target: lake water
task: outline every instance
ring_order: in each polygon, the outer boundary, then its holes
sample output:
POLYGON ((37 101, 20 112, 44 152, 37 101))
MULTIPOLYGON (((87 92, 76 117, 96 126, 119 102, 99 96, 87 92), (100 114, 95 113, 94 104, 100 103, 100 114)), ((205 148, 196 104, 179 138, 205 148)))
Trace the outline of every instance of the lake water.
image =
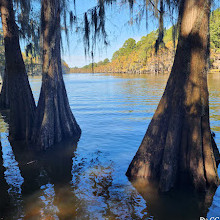
MULTIPOLYGON (((70 74, 64 76, 70 104, 73 113, 82 130, 82 136, 77 146, 69 141, 60 143, 56 148, 42 154, 35 154, 20 143, 10 144, 7 138, 7 124, 0 118, 1 139, 0 160, 0 210, 2 219, 108 219, 144 219, 179 220, 183 219, 194 220, 204 217, 220 216, 220 188, 218 188, 213 199, 213 194, 206 195, 205 199, 183 192, 166 195, 159 195, 153 187, 140 187, 139 183, 133 184, 124 176, 127 169, 140 144, 159 101, 165 87, 167 76, 134 75, 84 74, 70 74)), ((216 143, 220 148, 220 73, 209 75, 211 126, 216 135, 216 143)), ((30 79, 36 102, 38 98, 41 82, 38 77, 30 79)), ((220 167, 217 172, 220 174, 220 167)))

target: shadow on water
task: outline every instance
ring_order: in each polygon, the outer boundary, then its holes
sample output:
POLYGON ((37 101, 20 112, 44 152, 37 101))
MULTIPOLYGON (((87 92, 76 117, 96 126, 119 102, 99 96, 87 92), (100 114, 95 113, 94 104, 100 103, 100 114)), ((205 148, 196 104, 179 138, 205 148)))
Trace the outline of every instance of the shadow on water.
POLYGON ((114 162, 110 160, 106 161, 105 154, 99 151, 94 152, 86 157, 82 157, 76 153, 77 145, 71 141, 66 141, 61 143, 54 148, 42 153, 36 152, 20 142, 11 143, 13 153, 19 167, 18 171, 24 180, 20 183, 22 197, 19 210, 15 208, 13 203, 9 214, 7 208, 9 199, 8 186, 4 178, 3 157, 0 157, 1 169, 0 168, 1 188, 1 202, 0 206, 4 219, 20 219, 14 216, 19 216, 23 219, 33 220, 38 219, 137 219, 180 220, 185 219, 190 220, 199 219, 200 216, 206 216, 208 209, 212 202, 213 196, 215 192, 208 192, 206 195, 200 196, 193 195, 185 191, 183 193, 177 192, 168 195, 162 194, 158 194, 156 187, 151 187, 143 182, 137 182, 133 183, 135 190, 128 184, 126 185, 115 173, 114 166, 114 162), (142 196, 146 202, 140 197, 142 196))
POLYGON ((21 185, 22 191, 24 219, 65 219, 62 217, 68 218, 69 214, 74 216, 77 209, 76 204, 78 204, 75 200, 75 196, 71 189, 71 184, 72 176, 71 172, 72 168, 72 159, 74 156, 74 152, 77 148, 77 144, 70 140, 67 141, 64 141, 58 144, 52 149, 42 152, 36 152, 28 146, 20 142, 12 142, 11 145, 22 176, 24 179, 22 186, 21 185), (71 210, 67 208, 71 206, 71 210), (71 202, 68 198, 71 198, 71 202))
POLYGON ((80 216, 78 212, 80 212, 80 201, 75 195, 72 188, 72 165, 75 155, 74 153, 78 145, 71 140, 67 140, 59 143, 51 149, 43 152, 37 152, 30 146, 20 141, 13 142, 9 142, 8 135, 7 115, 3 113, 4 116, 1 115, 0 120, 1 143, 3 143, 0 148, 0 219, 29 219, 70 219, 74 216, 80 216))
MULTIPOLYGON (((77 74, 65 75, 71 107, 84 132, 78 146, 70 141, 60 143, 53 149, 41 153, 31 150, 31 146, 26 146, 20 142, 9 143, 8 138, 7 124, 0 118, 1 139, 0 158, 0 211, 2 219, 26 219, 30 220, 47 219, 139 219, 186 220, 199 219, 200 215, 205 217, 212 202, 214 192, 208 193, 204 196, 200 197, 186 192, 167 195, 159 195, 156 189, 135 183, 131 184, 125 175, 126 170, 138 147, 159 100, 165 84, 165 76, 157 78, 148 76, 140 77, 127 75, 123 77, 77 74)), ((219 146, 219 96, 219 81, 212 80, 216 84, 215 90, 211 91, 210 106, 213 130, 216 134, 216 142, 219 146)), ((219 214, 220 189, 219 187, 208 214, 211 218, 215 213, 219 214)), ((33 79, 31 84, 37 101, 40 87, 40 81, 33 79)), ((3 120, 7 120, 6 114, 3 120)))
POLYGON ((128 219, 142 219, 137 210, 145 212, 140 196, 135 191, 125 187, 114 175, 113 161, 105 161, 105 155, 98 150, 87 157, 81 157, 75 154, 77 145, 70 141, 65 141, 57 145, 52 149, 42 152, 36 152, 28 146, 20 142, 11 142, 12 151, 18 167, 18 171, 24 180, 20 183, 21 193, 20 209, 15 208, 16 202, 13 202, 9 213, 4 214, 5 219, 26 219, 30 220, 41 219, 128 219))
MULTIPOLYGON (((167 194, 158 192, 158 188, 155 183, 155 185, 147 183, 144 179, 140 179, 131 183, 134 184, 133 185, 140 194, 145 199, 147 208, 147 213, 151 214, 153 219, 160 220, 193 220, 200 219, 200 217, 206 217, 213 200, 214 194, 215 196, 216 189, 211 189, 204 193, 196 193, 189 189, 180 189, 174 190, 167 194)), ((151 216, 147 215, 146 217, 150 218, 151 216)))

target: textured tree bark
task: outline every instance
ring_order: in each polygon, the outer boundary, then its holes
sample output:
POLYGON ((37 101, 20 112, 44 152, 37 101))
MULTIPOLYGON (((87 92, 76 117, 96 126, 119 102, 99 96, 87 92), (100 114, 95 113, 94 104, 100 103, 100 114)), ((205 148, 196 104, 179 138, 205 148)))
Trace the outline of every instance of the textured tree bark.
POLYGON ((142 142, 126 173, 127 176, 133 179, 138 178, 145 178, 150 181, 155 181, 159 182, 159 187, 161 191, 168 191, 172 188, 184 182, 191 185, 198 190, 204 190, 210 187, 217 187, 219 183, 215 158, 213 153, 214 141, 211 134, 209 119, 209 108, 207 78, 209 47, 209 26, 210 0, 182 0, 180 11, 180 31, 174 63, 163 95, 142 142))
POLYGON ((8 81, 8 74, 6 72, 6 68, 5 71, 3 78, 3 83, 0 95, 0 108, 3 109, 8 109, 10 108, 9 101, 9 96, 8 81))
POLYGON ((42 149, 45 149, 66 138, 70 138, 71 137, 78 141, 81 134, 81 130, 76 121, 70 109, 62 74, 60 46, 61 35, 60 26, 60 0, 42 0, 41 19, 42 23, 43 45, 43 63, 42 84, 40 96, 36 114, 36 118, 33 130, 32 141, 42 149))
POLYGON ((32 92, 29 83, 25 68, 25 65, 23 60, 19 43, 18 27, 15 22, 15 18, 13 9, 13 5, 11 0, 0 0, 1 14, 3 33, 4 37, 6 66, 5 79, 3 83, 3 92, 1 96, 5 97, 3 101, 3 107, 8 107, 9 105, 10 112, 9 135, 12 140, 25 139, 29 139, 31 135, 31 129, 34 117, 35 109, 36 109, 34 100, 32 92))

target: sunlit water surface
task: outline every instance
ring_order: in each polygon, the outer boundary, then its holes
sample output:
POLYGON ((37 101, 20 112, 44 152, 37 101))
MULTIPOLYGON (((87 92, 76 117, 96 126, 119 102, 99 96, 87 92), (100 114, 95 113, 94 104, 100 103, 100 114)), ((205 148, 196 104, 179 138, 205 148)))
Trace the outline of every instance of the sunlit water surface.
MULTIPOLYGON (((220 188, 216 192, 212 202, 212 196, 207 196, 208 204, 205 208, 191 195, 183 200, 175 196, 158 197, 156 190, 147 187, 142 190, 134 187, 128 180, 125 173, 139 146, 165 87, 167 76, 119 75, 95 74, 70 74, 64 76, 67 91, 71 108, 77 121, 82 129, 82 136, 77 146, 69 142, 61 143, 56 149, 37 155, 30 151, 18 143, 11 146, 7 138, 7 125, 1 118, 0 123, 1 137, 0 174, 1 179, 0 212, 4 219, 140 219, 197 219, 207 213, 208 217, 220 216, 220 188)), ((220 144, 220 74, 211 74, 209 78, 211 126, 216 135, 216 141, 219 148, 220 144)), ((41 82, 38 77, 30 79, 36 102, 38 98, 41 82)))

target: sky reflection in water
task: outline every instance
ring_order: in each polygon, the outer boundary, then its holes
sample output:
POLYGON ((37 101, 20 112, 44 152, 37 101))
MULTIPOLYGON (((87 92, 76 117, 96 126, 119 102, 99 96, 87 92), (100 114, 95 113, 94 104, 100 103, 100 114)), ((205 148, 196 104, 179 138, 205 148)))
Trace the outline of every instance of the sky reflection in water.
MULTIPOLYGON (((164 215, 172 219, 197 219, 201 215, 208 213, 208 217, 220 215, 220 192, 218 187, 212 202, 212 194, 207 194, 205 198, 198 198, 186 192, 167 196, 159 196, 154 187, 139 187, 143 184, 137 183, 131 184, 125 175, 126 170, 129 164, 137 150, 165 87, 167 76, 153 76, 90 74, 71 74, 65 76, 66 86, 72 110, 82 130, 82 136, 77 146, 70 141, 62 142, 53 149, 43 154, 35 153, 21 143, 14 143, 10 145, 7 138, 7 125, 1 120, 1 133, 2 155, 0 161, 5 168, 4 173, 6 184, 1 180, 1 204, 6 203, 8 194, 11 202, 7 209, 2 204, 0 209, 1 214, 6 219, 113 219, 164 219, 164 215), (8 189, 4 186, 8 185, 8 189)), ((216 75, 209 75, 211 127, 216 134, 216 142, 220 147, 220 78, 216 75)), ((40 78, 30 79, 36 101, 39 95, 40 85, 40 78)))

